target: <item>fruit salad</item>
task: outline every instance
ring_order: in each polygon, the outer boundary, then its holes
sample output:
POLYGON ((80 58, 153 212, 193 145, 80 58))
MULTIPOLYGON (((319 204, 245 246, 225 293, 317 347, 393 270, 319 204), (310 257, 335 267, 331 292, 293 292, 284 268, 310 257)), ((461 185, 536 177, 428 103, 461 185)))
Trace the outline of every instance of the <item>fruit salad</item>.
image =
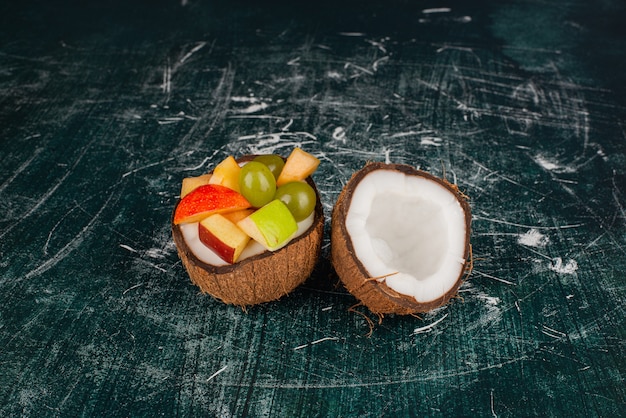
POLYGON ((295 148, 285 161, 280 155, 260 155, 241 163, 230 155, 216 166, 212 173, 183 179, 181 190, 181 199, 174 212, 173 223, 179 225, 186 242, 197 257, 208 264, 217 265, 231 264, 266 251, 276 251, 306 231, 313 224, 317 195, 315 189, 304 180, 316 171, 320 160, 299 148, 295 148))

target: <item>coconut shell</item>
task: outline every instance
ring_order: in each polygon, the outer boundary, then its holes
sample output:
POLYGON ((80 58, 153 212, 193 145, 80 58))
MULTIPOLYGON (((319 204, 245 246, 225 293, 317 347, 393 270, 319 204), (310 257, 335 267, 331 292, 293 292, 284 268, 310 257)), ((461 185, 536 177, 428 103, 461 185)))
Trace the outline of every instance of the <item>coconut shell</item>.
MULTIPOLYGON (((306 180, 315 190, 317 198, 314 214, 314 220, 309 229, 282 248, 274 252, 267 251, 230 265, 218 266, 209 265, 198 259, 186 244, 179 225, 172 224, 172 233, 179 256, 191 280, 202 291, 226 303, 245 307, 279 299, 291 292, 310 276, 319 258, 323 236, 324 219, 323 210, 318 190, 310 177, 306 180)), ((250 160, 252 156, 246 156, 239 161, 250 160)))
POLYGON ((466 232, 466 246, 463 259, 468 260, 470 253, 470 241, 471 211, 466 197, 458 191, 457 187, 441 179, 407 165, 400 164, 368 163, 365 167, 355 173, 348 182, 340 194, 332 212, 331 227, 331 262, 340 279, 347 290, 372 312, 376 314, 398 314, 402 315, 427 312, 446 304, 452 297, 456 295, 464 277, 463 270, 454 285, 444 294, 440 298, 424 303, 420 303, 413 297, 401 294, 393 290, 384 283, 372 278, 355 254, 353 245, 345 224, 353 193, 360 181, 364 179, 366 175, 376 170, 395 170, 411 176, 420 176, 435 182, 456 195, 465 214, 466 232))

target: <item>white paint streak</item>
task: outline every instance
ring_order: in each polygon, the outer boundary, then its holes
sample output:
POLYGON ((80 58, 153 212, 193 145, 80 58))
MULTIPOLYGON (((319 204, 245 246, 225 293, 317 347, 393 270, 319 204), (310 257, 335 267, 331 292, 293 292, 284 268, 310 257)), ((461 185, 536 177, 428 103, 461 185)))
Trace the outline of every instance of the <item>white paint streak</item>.
MULTIPOLYGON (((282 389, 322 389, 345 388, 372 387, 386 387, 398 385, 404 385, 412 383, 427 382, 446 380, 463 376, 478 375, 482 372, 490 370, 499 370, 508 365, 530 360, 530 356, 524 355, 500 362, 492 364, 487 364, 481 367, 474 367, 463 370, 456 369, 452 370, 445 370, 434 373, 423 373, 405 378, 401 378, 385 376, 385 378, 380 380, 347 382, 342 380, 335 380, 328 382, 320 382, 300 381, 294 380, 282 383, 278 386, 282 389)), ((265 388, 276 389, 277 385, 275 380, 255 381, 255 388, 265 388)), ((247 382, 228 381, 221 384, 224 386, 235 387, 247 387, 247 382)))
POLYGON ((179 122, 185 119, 184 117, 165 117, 167 118, 160 119, 156 122, 160 125, 167 125, 179 122))
MULTIPOLYGON (((317 142, 317 138, 313 135, 307 132, 280 132, 276 133, 272 133, 241 136, 237 138, 237 142, 244 141, 247 148, 251 154, 274 154, 278 149, 298 147, 303 148, 305 145, 315 143, 317 142), (251 141, 256 141, 256 143, 251 143, 251 141)), ((239 146, 236 142, 235 145, 239 146)))
POLYGON ((576 261, 572 259, 568 259, 564 265, 561 257, 556 257, 548 268, 553 271, 560 274, 574 274, 578 269, 578 265, 576 261))
POLYGON ((558 331, 543 324, 541 332, 554 338, 559 339, 567 336, 567 334, 560 331, 558 331))
POLYGON ((43 247, 43 253, 46 257, 48 254, 48 248, 51 240, 56 230, 63 221, 73 212, 75 208, 72 208, 72 209, 66 212, 53 227, 48 234, 48 236, 45 243, 43 247))
POLYGON ((288 123, 283 127, 281 129, 282 132, 288 131, 290 127, 293 123, 293 119, 290 119, 288 123))
POLYGON ((478 271, 475 269, 473 269, 472 272, 481 276, 494 280, 510 285, 516 285, 516 284, 512 282, 495 276, 485 273, 478 271))
POLYGON ((253 103, 259 103, 261 100, 255 97, 251 96, 250 97, 244 96, 232 96, 230 99, 231 102, 253 103))
POLYGON ((225 371, 226 370, 228 366, 225 366, 220 369, 207 378, 207 382, 211 380, 221 373, 225 371))
POLYGON ((333 132, 332 134, 332 138, 337 141, 339 141, 345 144, 346 142, 346 133, 344 128, 342 127, 336 127, 333 132))
POLYGON ((253 104, 244 109, 234 110, 235 113, 242 114, 249 114, 258 112, 263 110, 269 107, 268 103, 263 102, 261 103, 253 104))
POLYGON ((171 85, 172 71, 171 67, 168 63, 165 67, 163 73, 163 79, 161 87, 163 93, 168 94, 171 92, 171 85))
POLYGON ((135 289, 144 285, 144 283, 139 283, 125 290, 122 294, 124 295, 130 291, 134 290, 135 289))
POLYGON ((422 333, 431 332, 432 328, 434 327, 445 319, 449 314, 447 313, 437 320, 427 325, 413 330, 413 334, 418 334, 422 333))
POLYGON ((563 166, 557 162, 555 162, 546 157, 542 155, 536 155, 533 159, 538 165, 547 171, 561 173, 572 173, 576 171, 575 169, 571 167, 563 166))
POLYGON ((327 77, 336 80, 340 80, 343 78, 342 76, 339 72, 332 70, 331 70, 326 73, 327 77))
POLYGON ((491 222, 501 224, 518 227, 541 230, 558 230, 565 229, 576 228, 580 227, 584 225, 583 223, 577 224, 573 224, 558 226, 552 226, 530 225, 522 224, 496 219, 483 217, 479 215, 474 215, 472 220, 482 220, 491 222))
MULTIPOLYGON (((82 151, 70 169, 50 188, 38 199, 36 204, 23 215, 20 219, 13 223, 0 234, 0 238, 4 237, 6 234, 36 211, 43 205, 44 205, 49 198, 54 195, 57 190, 61 187, 67 178, 71 175, 95 140, 95 137, 82 151)), ((29 159, 26 163, 30 163, 29 159)))
POLYGON ((48 270, 57 264, 73 251, 80 246, 84 238, 84 235, 92 228, 96 221, 112 199, 113 195, 111 193, 102 206, 85 227, 70 241, 53 256, 41 264, 36 268, 28 272, 24 277, 25 281, 41 274, 48 270))
MULTIPOLYGON (((411 131, 401 132, 390 135, 389 134, 389 138, 397 138, 409 136, 420 135, 426 133, 432 133, 432 131, 428 130, 424 130, 422 131, 411 131)), ((387 135, 382 135, 385 136, 387 135)))
POLYGON ((518 235, 518 244, 531 247, 545 247, 549 242, 549 238, 534 228, 527 231, 526 233, 518 235))
POLYGON ((365 33, 359 32, 339 32, 339 35, 343 36, 354 37, 360 37, 365 36, 365 33))
POLYGON ((138 251, 133 248, 129 246, 124 244, 123 244, 118 245, 122 248, 123 248, 131 252, 138 253, 138 251))
MULTIPOLYGON (((41 152, 43 148, 37 148, 30 157, 15 170, 12 176, 7 179, 0 187, 0 193, 27 168, 30 164, 41 152)), ((30 136, 33 138, 36 138, 42 136, 39 134, 30 136)))
POLYGON ((125 173, 121 177, 124 178, 128 176, 144 169, 159 165, 173 160, 177 157, 172 157, 167 159, 149 164, 135 169, 125 173))
POLYGON ((420 145, 427 146, 429 145, 438 147, 441 146, 442 139, 437 137, 432 137, 426 136, 428 137, 422 137, 420 140, 420 145))
POLYGON ((192 167, 183 169, 183 171, 190 171, 197 170, 201 168, 209 161, 210 161, 210 157, 205 157, 205 158, 199 165, 192 167))
POLYGON ((374 73, 368 69, 358 65, 349 62, 344 65, 344 69, 354 68, 355 69, 359 71, 355 74, 350 77, 352 78, 357 77, 364 73, 369 75, 373 75, 374 73))
POLYGON ((379 70, 378 69, 379 65, 389 60, 389 56, 385 56, 377 60, 372 64, 372 68, 375 72, 379 70))
POLYGON ((485 301, 488 305, 493 306, 498 306, 501 300, 499 297, 489 296, 485 294, 479 294, 475 296, 477 297, 477 298, 485 301))
POLYGON ((445 13, 447 13, 451 12, 451 8, 443 7, 439 8, 433 8, 423 9, 422 12, 424 14, 445 13))
POLYGON ((391 150, 389 149, 384 149, 385 161, 386 164, 390 164, 391 163, 391 159, 390 156, 391 150))
POLYGON ((179 62, 182 64, 188 59, 195 53, 206 46, 206 42, 199 42, 195 47, 191 49, 191 51, 181 58, 179 62))
POLYGON ((166 252, 163 250, 159 248, 153 248, 145 251, 145 255, 152 258, 160 259, 165 258, 165 256, 166 252))
POLYGON ((305 344, 295 347, 294 350, 299 350, 306 347, 321 343, 321 342, 328 341, 336 341, 340 338, 334 337, 326 337, 314 341, 310 343, 305 344))
POLYGON ((367 40, 367 42, 374 46, 386 55, 387 51, 383 44, 383 43, 377 41, 371 40, 367 40))

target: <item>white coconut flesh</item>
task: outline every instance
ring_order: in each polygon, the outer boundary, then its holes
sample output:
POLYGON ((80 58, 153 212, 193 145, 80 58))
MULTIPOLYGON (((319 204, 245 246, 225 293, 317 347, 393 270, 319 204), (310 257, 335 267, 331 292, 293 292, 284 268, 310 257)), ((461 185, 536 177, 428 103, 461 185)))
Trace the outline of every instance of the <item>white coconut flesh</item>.
POLYGON ((398 293, 413 297, 419 303, 430 302, 444 295, 454 286, 461 275, 465 265, 466 233, 465 213, 455 194, 439 183, 420 176, 407 175, 396 170, 374 170, 365 176, 358 184, 353 192, 345 222, 356 256, 371 277, 376 278, 398 293))
MULTIPOLYGON (((188 223, 179 225, 183 237, 187 245, 194 255, 201 261, 207 264, 215 266, 223 266, 230 265, 199 240, 198 223, 188 223)), ((241 254, 238 261, 260 254, 267 251, 261 244, 253 240, 251 240, 241 254)), ((290 241, 286 243, 286 245, 292 240, 301 235, 310 228, 313 223, 315 215, 315 210, 309 217, 297 223, 298 229, 294 234, 290 241)))

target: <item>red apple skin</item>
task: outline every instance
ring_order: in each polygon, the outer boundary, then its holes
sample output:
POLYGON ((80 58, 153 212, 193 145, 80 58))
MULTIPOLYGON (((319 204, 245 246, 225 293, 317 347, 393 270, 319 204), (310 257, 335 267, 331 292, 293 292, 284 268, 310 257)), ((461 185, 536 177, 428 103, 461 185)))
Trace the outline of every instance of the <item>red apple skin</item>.
POLYGON ((251 238, 241 230, 233 223, 222 214, 213 214, 198 223, 198 230, 199 240, 221 258, 230 264, 235 264, 251 238))
POLYGON ((220 213, 242 209, 251 207, 250 203, 239 193, 225 186, 214 184, 206 184, 195 189, 183 197, 176 208, 173 221, 176 224, 196 222, 214 213, 220 213))
POLYGON ((205 245, 210 248, 221 258, 225 261, 230 264, 234 264, 235 248, 232 247, 226 244, 217 237, 210 231, 201 224, 199 222, 198 226, 199 236, 200 241, 205 245))

